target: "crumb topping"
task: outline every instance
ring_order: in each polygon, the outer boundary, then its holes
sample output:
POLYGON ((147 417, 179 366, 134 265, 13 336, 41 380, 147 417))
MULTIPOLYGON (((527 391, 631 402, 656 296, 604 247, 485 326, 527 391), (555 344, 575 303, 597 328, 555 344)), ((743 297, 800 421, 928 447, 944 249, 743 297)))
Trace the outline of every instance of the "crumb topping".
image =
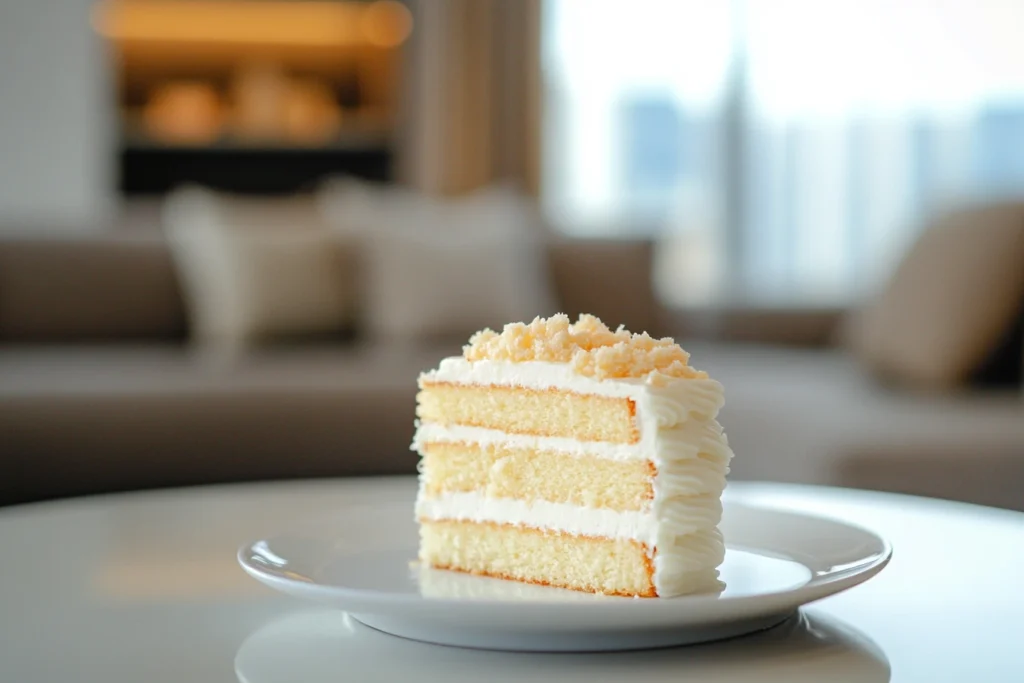
POLYGON ((512 362, 543 361, 570 364, 577 373, 598 379, 641 378, 655 384, 662 384, 669 379, 690 379, 707 378, 707 374, 689 367, 689 354, 670 338, 654 339, 646 333, 632 333, 621 326, 614 332, 595 316, 582 314, 575 324, 563 313, 547 318, 536 318, 530 323, 512 323, 505 325, 501 334, 487 328, 473 335, 463 350, 464 357, 469 361, 487 360, 512 362))

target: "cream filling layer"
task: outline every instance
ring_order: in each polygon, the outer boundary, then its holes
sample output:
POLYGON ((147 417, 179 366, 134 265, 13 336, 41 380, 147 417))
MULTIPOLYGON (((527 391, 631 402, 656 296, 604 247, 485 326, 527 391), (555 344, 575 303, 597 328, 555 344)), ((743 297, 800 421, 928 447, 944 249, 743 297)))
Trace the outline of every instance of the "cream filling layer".
POLYGON ((574 535, 633 540, 653 545, 657 537, 658 522, 652 513, 639 511, 618 511, 607 509, 589 508, 540 500, 531 502, 504 498, 489 498, 478 492, 459 492, 446 494, 437 498, 419 498, 416 510, 417 518, 433 520, 453 520, 505 524, 566 533, 574 535))
POLYGON ((440 520, 453 520, 507 524, 576 535, 637 541, 653 548, 664 540, 666 547, 671 546, 674 538, 715 528, 721 519, 722 507, 720 496, 692 496, 685 504, 674 506, 673 514, 661 519, 651 511, 618 511, 542 501, 529 502, 515 499, 489 498, 478 492, 457 492, 434 498, 419 497, 416 506, 416 514, 419 519, 440 520))
POLYGON ((561 437, 549 437, 507 433, 503 431, 462 425, 445 425, 424 422, 418 423, 411 449, 420 453, 428 443, 465 443, 563 453, 574 456, 590 456, 619 461, 642 460, 652 461, 658 468, 677 461, 702 457, 727 466, 732 456, 725 436, 719 424, 714 419, 702 422, 695 421, 658 431, 653 443, 626 444, 584 441, 561 437))

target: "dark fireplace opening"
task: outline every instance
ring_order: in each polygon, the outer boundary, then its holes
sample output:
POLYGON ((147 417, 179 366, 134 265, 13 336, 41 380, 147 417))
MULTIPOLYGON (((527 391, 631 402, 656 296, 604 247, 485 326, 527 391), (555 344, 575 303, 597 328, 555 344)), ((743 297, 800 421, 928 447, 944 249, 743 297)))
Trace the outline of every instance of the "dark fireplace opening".
POLYGON ((398 0, 327 0, 300 4, 285 0, 194 0, 190 2, 100 3, 95 14, 96 27, 109 43, 116 69, 119 145, 117 152, 119 189, 125 197, 158 196, 184 185, 195 184, 233 193, 276 194, 308 191, 329 176, 347 175, 380 182, 391 181, 397 105, 401 94, 403 49, 413 31, 412 13, 398 0))

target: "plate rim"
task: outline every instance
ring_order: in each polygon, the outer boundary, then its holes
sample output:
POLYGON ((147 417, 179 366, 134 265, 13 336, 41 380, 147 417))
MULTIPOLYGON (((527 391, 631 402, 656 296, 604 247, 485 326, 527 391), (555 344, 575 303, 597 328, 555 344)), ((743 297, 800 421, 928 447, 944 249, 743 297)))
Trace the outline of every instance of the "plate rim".
MULTIPOLYGON (((892 543, 882 535, 861 525, 824 514, 813 513, 776 504, 757 504, 736 496, 722 502, 725 506, 767 511, 841 526, 872 539, 880 550, 867 556, 853 568, 822 574, 808 567, 812 574, 807 582, 786 589, 733 596, 701 594, 668 597, 601 601, 523 601, 480 598, 425 597, 421 595, 334 585, 283 576, 278 572, 250 561, 256 545, 270 543, 302 528, 301 523, 273 535, 243 543, 236 552, 237 561, 249 576, 272 589, 293 597, 317 603, 338 606, 351 613, 392 615, 410 618, 443 614, 463 618, 500 611, 506 615, 538 616, 544 613, 564 612, 583 613, 590 617, 619 616, 639 603, 646 615, 679 616, 701 613, 703 622, 793 609, 850 589, 867 581, 881 572, 890 562, 894 553, 892 543)), ((388 500, 381 503, 395 505, 398 501, 388 500)))

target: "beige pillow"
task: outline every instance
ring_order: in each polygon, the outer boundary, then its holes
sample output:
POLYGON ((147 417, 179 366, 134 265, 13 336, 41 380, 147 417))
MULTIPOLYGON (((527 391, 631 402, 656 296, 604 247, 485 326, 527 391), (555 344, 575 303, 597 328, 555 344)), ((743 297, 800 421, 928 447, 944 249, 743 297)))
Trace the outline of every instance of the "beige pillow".
POLYGON ((530 202, 506 187, 488 188, 461 198, 440 199, 423 196, 406 190, 369 186, 352 180, 325 188, 322 206, 338 234, 359 244, 364 273, 365 321, 370 336, 393 339, 466 338, 474 331, 488 327, 499 329, 507 322, 526 321, 556 312, 546 264, 546 255, 539 222, 530 202))
POLYGON ((885 378, 922 388, 947 389, 963 384, 993 350, 1012 325, 1024 302, 1024 203, 995 203, 949 212, 923 232, 906 255, 879 296, 852 318, 848 333, 854 352, 874 371, 885 378))
POLYGON ((273 338, 329 334, 342 331, 349 323, 355 299, 350 274, 346 272, 343 252, 332 232, 309 225, 278 225, 237 204, 238 200, 226 201, 214 193, 202 189, 190 188, 173 193, 164 204, 164 222, 185 296, 192 334, 196 340, 228 348, 242 348, 273 338))

